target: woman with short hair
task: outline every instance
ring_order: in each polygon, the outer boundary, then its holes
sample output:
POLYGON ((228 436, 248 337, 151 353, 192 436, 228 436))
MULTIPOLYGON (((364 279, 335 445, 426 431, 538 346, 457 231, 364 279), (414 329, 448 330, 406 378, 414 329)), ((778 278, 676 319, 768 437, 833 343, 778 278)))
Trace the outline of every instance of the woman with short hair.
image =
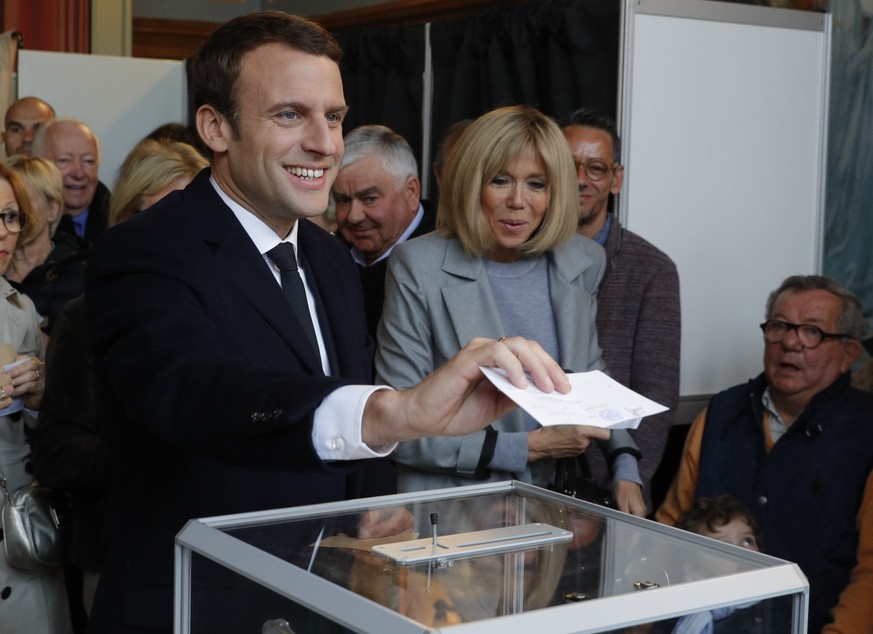
MULTIPOLYGON (((476 120, 465 130, 450 155, 443 178, 436 231, 398 246, 389 261, 384 312, 379 328, 376 367, 378 380, 399 389, 410 387, 444 363, 473 337, 523 337, 534 340, 571 372, 605 369, 595 331, 596 291, 606 265, 603 250, 596 243, 577 234, 578 196, 574 163, 561 130, 551 118, 528 106, 495 109, 476 120)), ((544 487, 554 482, 555 460, 583 453, 592 438, 608 444, 604 453, 616 459, 617 477, 639 483, 636 461, 637 450, 628 433, 575 425, 542 427, 521 410, 515 410, 480 432, 463 437, 425 439, 401 443, 392 456, 397 466, 399 491, 412 491, 515 478, 544 487)))

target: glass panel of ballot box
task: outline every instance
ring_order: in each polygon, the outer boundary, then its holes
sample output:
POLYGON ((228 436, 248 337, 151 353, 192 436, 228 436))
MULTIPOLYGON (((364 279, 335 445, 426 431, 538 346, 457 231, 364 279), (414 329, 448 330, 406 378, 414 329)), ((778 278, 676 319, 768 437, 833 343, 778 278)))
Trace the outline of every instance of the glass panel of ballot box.
POLYGON ((800 634, 806 631, 808 584, 797 565, 518 482, 505 482, 203 519, 191 520, 176 538, 176 634, 421 633, 425 632, 558 634, 583 632, 660 633, 747 632, 800 634))

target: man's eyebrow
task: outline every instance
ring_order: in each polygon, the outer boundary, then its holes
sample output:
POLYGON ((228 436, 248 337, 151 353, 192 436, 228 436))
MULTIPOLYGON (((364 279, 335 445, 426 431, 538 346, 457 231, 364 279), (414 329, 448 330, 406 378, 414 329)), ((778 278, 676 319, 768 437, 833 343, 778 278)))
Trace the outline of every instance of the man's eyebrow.
POLYGON ((358 191, 353 194, 357 197, 362 197, 374 195, 374 194, 381 195, 382 193, 378 186, 372 186, 358 191))
POLYGON ((266 108, 266 112, 273 114, 279 113, 288 110, 293 110, 306 111, 310 108, 301 102, 292 102, 284 101, 275 103, 266 108))
MULTIPOLYGON (((304 103, 299 101, 278 102, 267 108, 267 112, 274 114, 289 110, 293 110, 305 113, 311 112, 316 109, 313 105, 304 103)), ((324 109, 326 113, 336 113, 345 116, 351 108, 347 105, 338 105, 336 106, 324 109)))
MULTIPOLYGON (((827 319, 821 317, 813 316, 804 320, 798 325, 813 325, 820 326, 827 323, 827 319)), ((770 318, 771 319, 792 323, 787 317, 778 313, 774 313, 770 318)))

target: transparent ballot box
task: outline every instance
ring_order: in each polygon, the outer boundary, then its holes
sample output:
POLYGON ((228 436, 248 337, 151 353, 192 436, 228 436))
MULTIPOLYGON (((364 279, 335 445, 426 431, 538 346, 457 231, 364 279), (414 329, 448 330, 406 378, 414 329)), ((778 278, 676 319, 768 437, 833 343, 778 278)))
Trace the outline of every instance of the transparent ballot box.
POLYGON ((426 632, 528 634, 591 632, 664 633, 727 632, 805 633, 809 584, 794 564, 521 483, 504 482, 189 521, 176 538, 175 630, 178 634, 405 633, 426 632), (362 525, 373 529, 372 534, 360 533, 362 525))

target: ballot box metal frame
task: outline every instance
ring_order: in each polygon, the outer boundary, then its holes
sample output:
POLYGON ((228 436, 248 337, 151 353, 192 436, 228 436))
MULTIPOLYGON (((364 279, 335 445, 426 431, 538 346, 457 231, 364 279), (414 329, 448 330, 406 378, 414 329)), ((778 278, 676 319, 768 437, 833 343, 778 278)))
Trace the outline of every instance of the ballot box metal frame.
POLYGON ((806 632, 809 588, 805 576, 795 564, 515 481, 501 482, 191 520, 177 536, 175 548, 175 633, 197 634, 191 623, 192 590, 199 581, 192 569, 192 560, 200 556, 353 632, 407 634, 433 632, 464 634, 494 633, 496 626, 502 634, 524 634, 534 631, 564 634, 604 632, 698 612, 782 597, 791 597, 791 633, 806 632), (450 504, 498 494, 525 504, 535 501, 585 513, 604 521, 606 548, 600 583, 607 595, 586 601, 513 612, 489 618, 438 627, 424 624, 229 534, 254 527, 330 518, 353 513, 401 507, 419 510, 435 503, 450 504), (712 557, 738 562, 748 569, 738 573, 673 584, 666 569, 677 562, 660 562, 646 553, 633 562, 646 571, 641 578, 657 587, 633 593, 612 586, 628 582, 619 567, 619 561, 627 568, 628 554, 641 539, 683 545, 712 557))

